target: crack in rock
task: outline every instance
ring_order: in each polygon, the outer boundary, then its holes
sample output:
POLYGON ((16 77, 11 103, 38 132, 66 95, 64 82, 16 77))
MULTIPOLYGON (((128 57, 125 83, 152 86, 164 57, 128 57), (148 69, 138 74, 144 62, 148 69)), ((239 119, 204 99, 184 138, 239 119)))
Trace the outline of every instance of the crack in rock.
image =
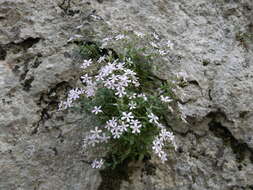
POLYGON ((218 115, 219 116, 221 115, 218 113, 212 113, 212 116, 210 117, 214 118, 209 122, 208 127, 209 125, 209 130, 217 137, 222 139, 225 145, 230 146, 234 153, 238 162, 242 162, 249 154, 249 157, 252 163, 253 163, 253 151, 245 142, 241 142, 234 137, 227 127, 223 125, 221 121, 217 121, 219 120, 215 117, 218 115))

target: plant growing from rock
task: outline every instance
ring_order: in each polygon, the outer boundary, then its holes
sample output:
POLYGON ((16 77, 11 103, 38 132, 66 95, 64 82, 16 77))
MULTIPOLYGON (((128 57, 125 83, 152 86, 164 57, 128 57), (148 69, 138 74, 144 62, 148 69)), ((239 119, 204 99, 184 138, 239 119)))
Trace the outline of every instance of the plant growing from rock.
POLYGON ((60 109, 67 109, 79 105, 83 109, 99 118, 100 125, 93 128, 83 141, 84 148, 97 150, 98 155, 102 152, 107 152, 106 156, 102 155, 102 158, 95 159, 92 163, 92 168, 100 168, 102 165, 114 167, 126 160, 142 160, 153 152, 160 158, 162 162, 166 162, 168 154, 164 151, 168 145, 172 145, 175 149, 177 148, 175 138, 172 132, 166 126, 167 114, 176 115, 176 99, 172 89, 177 83, 158 80, 152 73, 153 61, 167 54, 169 50, 173 48, 173 44, 169 41, 159 44, 155 42, 159 40, 158 34, 147 35, 137 32, 127 34, 120 34, 113 37, 108 37, 102 40, 101 48, 96 47, 94 44, 83 45, 80 52, 86 57, 81 66, 83 74, 80 78, 82 82, 83 86, 70 90, 66 101, 62 101, 59 106, 60 109), (120 53, 115 53, 111 47, 115 47, 120 53), (73 104, 78 100, 81 104, 73 104), (147 45, 146 41, 151 41, 147 45))

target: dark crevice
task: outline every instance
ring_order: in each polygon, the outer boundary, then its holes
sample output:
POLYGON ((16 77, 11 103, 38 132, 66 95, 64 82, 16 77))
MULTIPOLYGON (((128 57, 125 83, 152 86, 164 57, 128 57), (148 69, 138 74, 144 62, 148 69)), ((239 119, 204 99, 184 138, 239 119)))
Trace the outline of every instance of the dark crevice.
POLYGON ((35 44, 39 42, 42 39, 40 38, 36 38, 30 37, 20 42, 14 43, 16 42, 12 42, 8 44, 4 45, 4 48, 7 50, 11 50, 15 53, 17 53, 21 51, 25 51, 30 48, 35 44))
POLYGON ((31 78, 26 79, 27 75, 28 71, 29 73, 30 68, 37 68, 42 62, 40 58, 41 57, 39 53, 38 55, 33 58, 32 57, 24 58, 24 61, 22 69, 22 73, 21 74, 20 71, 20 67, 19 65, 15 65, 12 70, 13 72, 17 74, 20 73, 20 75, 19 77, 19 81, 23 81, 21 83, 23 86, 24 87, 23 90, 28 91, 29 91, 31 87, 31 83, 33 82, 34 78, 34 76, 29 77, 31 78))
POLYGON ((156 166, 152 163, 148 161, 147 160, 144 164, 144 166, 142 170, 142 173, 145 173, 146 175, 153 176, 151 175, 155 176, 156 172, 155 174, 156 170, 156 166))
POLYGON ((245 119, 250 112, 248 111, 243 111, 239 113, 239 117, 243 119, 245 119))
MULTIPOLYGON (((117 164, 115 168, 109 167, 106 168, 102 170, 100 170, 100 173, 102 180, 99 187, 98 186, 98 190, 119 190, 123 181, 128 181, 126 182, 131 183, 133 182, 131 177, 136 171, 140 171, 142 176, 143 174, 150 175, 155 175, 156 167, 156 166, 149 161, 151 157, 149 156, 145 156, 142 161, 133 160, 129 158, 130 159, 126 159, 121 163, 117 164)), ((107 157, 106 160, 107 163, 110 163, 110 157, 107 157)))
POLYGON ((212 102, 213 99, 211 94, 212 90, 210 89, 208 90, 208 94, 209 100, 211 100, 212 102))
POLYGON ((40 53, 38 53, 36 57, 34 59, 31 67, 34 68, 38 68, 38 67, 42 62, 40 58, 42 57, 42 54, 40 53))
POLYGON ((7 56, 7 52, 4 50, 2 46, 0 46, 0 60, 5 60, 6 56, 7 56))
POLYGON ((98 190, 119 190, 122 182, 123 180, 125 181, 129 181, 129 177, 130 173, 128 165, 129 163, 129 161, 124 161, 124 162, 120 164, 115 168, 114 169, 108 168, 105 169, 100 171, 101 176, 102 180, 99 187, 98 186, 98 190))
MULTIPOLYGON (((20 68, 22 68, 22 72, 19 77, 19 79, 20 81, 25 80, 27 74, 29 70, 29 65, 28 63, 34 58, 30 55, 26 54, 27 49, 31 48, 34 44, 38 43, 41 39, 42 38, 34 38, 30 37, 18 43, 13 42, 4 45, 0 45, 0 60, 5 60, 6 57, 9 51, 15 54, 22 52, 23 54, 23 56, 15 60, 17 61, 16 65, 11 65, 12 71, 16 74, 20 73, 20 68), (22 67, 21 64, 21 63, 23 63, 22 67)), ((25 88, 25 90, 29 90, 31 82, 34 80, 32 76, 31 78, 24 82, 25 88)), ((32 67, 34 66, 35 67, 39 65, 40 63, 38 59, 34 59, 34 61, 32 67)), ((36 56, 39 57, 39 56, 40 55, 36 56)))
MULTIPOLYGON (((48 91, 48 93, 42 93, 37 103, 38 106, 43 108, 42 109, 40 113, 40 118, 32 132, 32 135, 37 134, 39 130, 39 127, 44 124, 45 121, 50 119, 53 117, 54 111, 58 108, 59 100, 59 95, 62 94, 62 91, 66 92, 70 87, 69 83, 65 81, 64 81, 57 84, 48 91)), ((62 142, 63 140, 63 136, 59 136, 62 142)), ((63 117, 62 120, 64 119, 63 117)))
POLYGON ((85 40, 87 41, 72 41, 80 47, 80 49, 77 53, 81 59, 90 59, 90 58, 98 60, 101 56, 107 56, 111 54, 111 55, 114 59, 118 59, 119 57, 119 56, 115 50, 111 48, 100 48, 98 44, 96 42, 85 40))
POLYGON ((208 123, 209 129, 216 137, 217 137, 222 139, 224 144, 227 146, 231 147, 232 150, 235 155, 238 162, 242 162, 246 157, 248 155, 250 155, 250 159, 253 163, 253 151, 247 144, 236 139, 232 134, 227 128, 228 127, 223 126, 221 122, 216 120, 216 118, 213 118, 209 124, 208 123))
POLYGON ((36 126, 31 133, 33 135, 38 133, 38 130, 41 123, 50 118, 50 116, 47 111, 48 110, 44 108, 44 110, 43 108, 40 115, 40 119, 37 123, 36 126))
POLYGON ((71 0, 63 0, 58 6, 63 10, 64 14, 68 15, 69 16, 74 16, 76 14, 80 13, 80 10, 72 10, 71 7, 71 0))
POLYGON ((51 149, 54 153, 55 157, 56 156, 59 154, 58 151, 56 147, 49 147, 49 149, 51 149))
POLYGON ((195 85, 199 87, 200 87, 199 83, 195 80, 188 81, 189 84, 195 85))
POLYGON ((3 20, 7 19, 6 18, 5 16, 1 15, 0 16, 0 21, 3 20))
POLYGON ((26 50, 30 48, 35 44, 39 42, 41 39, 39 38, 34 38, 30 37, 21 42, 16 44, 17 45, 21 46, 24 50, 26 50))
POLYGON ((253 190, 253 185, 248 185, 242 186, 238 185, 235 185, 231 186, 229 190, 253 190))
POLYGON ((25 62, 22 70, 23 70, 23 72, 20 76, 19 80, 21 81, 25 79, 27 74, 29 70, 28 67, 28 63, 25 62))
POLYGON ((23 90, 28 91, 30 90, 32 82, 34 81, 34 77, 32 75, 30 78, 25 80, 22 84, 23 88, 23 90))
POLYGON ((7 49, 17 48, 17 49, 26 51, 27 49, 31 48, 34 44, 38 43, 41 39, 42 38, 34 38, 30 37, 22 41, 17 43, 13 42, 9 43, 10 44, 5 45, 7 49))

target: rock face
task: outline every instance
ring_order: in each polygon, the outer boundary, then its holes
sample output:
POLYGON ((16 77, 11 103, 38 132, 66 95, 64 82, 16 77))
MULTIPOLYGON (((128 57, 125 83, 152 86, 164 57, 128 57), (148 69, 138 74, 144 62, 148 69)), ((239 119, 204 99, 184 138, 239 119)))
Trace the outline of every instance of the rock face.
POLYGON ((90 156, 82 151, 82 139, 92 120, 87 116, 76 115, 70 112, 57 112, 57 105, 68 89, 75 85, 79 71, 77 65, 78 59, 73 52, 76 46, 70 38, 79 38, 74 35, 83 35, 81 39, 90 41, 101 38, 114 31, 133 30, 158 34, 160 38, 171 40, 176 45, 156 72, 158 77, 169 78, 179 72, 186 72, 189 85, 177 92, 182 101, 189 125, 178 124, 173 127, 180 148, 177 153, 173 152, 167 164, 162 164, 154 158, 130 176, 130 181, 122 181, 119 189, 144 190, 186 190, 190 189, 199 190, 207 189, 214 190, 248 190, 253 189, 253 6, 252 0, 179 0, 175 1, 165 0, 99 0, 95 1, 77 0, 1 0, 0 7, 0 189, 7 190, 66 190, 86 190, 107 189, 100 185, 106 179, 96 170, 91 169, 88 162, 90 156), (79 125, 81 119, 85 119, 87 126, 79 125))

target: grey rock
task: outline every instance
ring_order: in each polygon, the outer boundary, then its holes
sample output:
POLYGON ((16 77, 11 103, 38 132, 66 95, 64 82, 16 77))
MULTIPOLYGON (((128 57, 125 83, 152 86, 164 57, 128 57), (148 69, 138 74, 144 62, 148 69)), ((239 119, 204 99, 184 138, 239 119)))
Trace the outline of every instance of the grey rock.
POLYGON ((78 80, 80 58, 75 56, 74 51, 77 47, 74 42, 79 40, 95 41, 113 33, 128 30, 136 30, 144 32, 156 32, 160 38, 170 40, 175 44, 174 48, 163 61, 155 73, 163 79, 173 78, 179 71, 187 72, 188 85, 176 92, 183 103, 184 110, 187 115, 188 124, 177 123, 172 127, 179 147, 178 151, 169 150, 170 159, 164 164, 154 157, 131 174, 130 181, 121 181, 121 189, 141 190, 194 189, 226 190, 237 189, 250 190, 253 186, 253 137, 253 42, 252 36, 253 4, 251 0, 235 1, 219 0, 188 0, 168 1, 146 0, 124 1, 118 0, 94 1, 74 0, 68 1, 36 0, 1 0, 0 6, 0 189, 28 189, 49 190, 58 189, 93 190, 98 189, 103 179, 98 171, 90 168, 89 163, 94 155, 82 151, 82 139, 93 120, 87 115, 80 115, 70 112, 57 112, 57 105, 69 88, 74 87, 78 80), (80 124, 81 119, 85 119, 85 126, 80 124), (83 36, 76 39, 75 34, 83 36))

